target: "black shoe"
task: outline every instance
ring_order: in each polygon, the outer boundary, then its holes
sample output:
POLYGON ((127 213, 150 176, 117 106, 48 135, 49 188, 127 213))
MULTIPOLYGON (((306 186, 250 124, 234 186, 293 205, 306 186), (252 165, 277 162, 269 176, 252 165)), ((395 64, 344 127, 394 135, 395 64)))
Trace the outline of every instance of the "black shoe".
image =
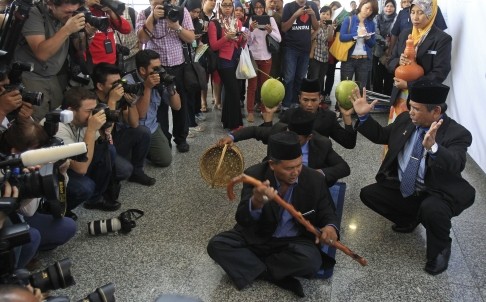
POLYGON ((451 252, 451 248, 450 243, 446 248, 441 251, 433 260, 428 260, 425 266, 424 270, 431 275, 436 275, 441 273, 445 271, 448 267, 448 263, 450 258, 451 252))
POLYGON ((179 144, 177 144, 177 150, 181 153, 185 153, 189 151, 189 144, 188 146, 187 142, 183 142, 179 144))
POLYGON ((118 210, 121 206, 121 205, 122 204, 117 201, 107 201, 103 199, 102 201, 98 202, 90 203, 84 202, 83 207, 86 209, 94 209, 106 211, 114 211, 118 210))
POLYGON ((271 282, 281 288, 292 292, 299 297, 305 297, 305 293, 304 293, 302 285, 301 285, 300 281, 293 277, 289 276, 283 279, 271 282))
POLYGON ((143 172, 140 173, 136 173, 138 174, 133 173, 128 180, 129 182, 133 182, 141 184, 147 186, 151 186, 155 184, 157 179, 150 177, 143 172))
POLYGON ((399 233, 410 233, 414 231, 415 229, 419 224, 419 222, 412 222, 412 223, 405 225, 401 226, 396 224, 392 225, 392 230, 399 233))
POLYGON ((68 217, 74 220, 75 221, 77 221, 78 217, 75 213, 70 210, 66 210, 66 213, 65 211, 64 217, 68 217))

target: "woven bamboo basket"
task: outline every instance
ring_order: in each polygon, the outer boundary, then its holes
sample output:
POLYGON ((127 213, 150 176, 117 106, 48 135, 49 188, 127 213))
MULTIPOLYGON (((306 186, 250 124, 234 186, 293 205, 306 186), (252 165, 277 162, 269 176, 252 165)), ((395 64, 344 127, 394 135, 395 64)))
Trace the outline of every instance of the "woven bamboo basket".
POLYGON ((207 149, 200 158, 200 172, 203 179, 212 187, 225 187, 231 179, 243 173, 244 167, 244 160, 241 152, 237 146, 233 145, 230 148, 228 145, 220 146, 216 145, 207 149))

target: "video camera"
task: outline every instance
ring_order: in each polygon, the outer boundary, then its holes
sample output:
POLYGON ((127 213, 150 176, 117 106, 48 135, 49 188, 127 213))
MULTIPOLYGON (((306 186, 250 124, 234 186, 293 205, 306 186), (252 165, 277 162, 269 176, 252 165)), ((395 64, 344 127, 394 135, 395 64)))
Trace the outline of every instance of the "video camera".
POLYGON ((105 16, 101 17, 94 16, 86 7, 80 7, 75 11, 73 12, 73 16, 79 14, 79 13, 83 13, 85 18, 85 22, 103 32, 107 32, 108 28, 110 27, 110 23, 109 18, 105 16))

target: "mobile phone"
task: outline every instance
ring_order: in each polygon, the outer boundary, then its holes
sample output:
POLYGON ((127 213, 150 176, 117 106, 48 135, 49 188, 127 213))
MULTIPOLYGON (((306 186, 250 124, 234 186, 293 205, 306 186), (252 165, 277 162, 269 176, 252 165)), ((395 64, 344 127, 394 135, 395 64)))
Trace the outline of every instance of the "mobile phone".
POLYGON ((236 36, 239 36, 244 33, 242 31, 238 31, 237 33, 236 31, 236 36))
POLYGON ((306 5, 305 4, 304 9, 309 9, 309 7, 310 6, 306 5))
POLYGON ((330 25, 334 22, 331 20, 325 20, 325 24, 328 25, 330 25))

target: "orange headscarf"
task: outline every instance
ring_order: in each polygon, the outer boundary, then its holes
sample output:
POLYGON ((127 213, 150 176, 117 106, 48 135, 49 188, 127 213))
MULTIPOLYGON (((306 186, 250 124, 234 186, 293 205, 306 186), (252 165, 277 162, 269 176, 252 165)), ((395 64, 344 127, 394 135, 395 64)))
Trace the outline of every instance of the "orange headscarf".
POLYGON ((424 29, 419 29, 414 26, 412 28, 412 38, 414 42, 415 47, 430 30, 434 23, 437 14, 438 8, 437 0, 414 0, 410 9, 415 5, 417 6, 426 14, 428 22, 424 29))

